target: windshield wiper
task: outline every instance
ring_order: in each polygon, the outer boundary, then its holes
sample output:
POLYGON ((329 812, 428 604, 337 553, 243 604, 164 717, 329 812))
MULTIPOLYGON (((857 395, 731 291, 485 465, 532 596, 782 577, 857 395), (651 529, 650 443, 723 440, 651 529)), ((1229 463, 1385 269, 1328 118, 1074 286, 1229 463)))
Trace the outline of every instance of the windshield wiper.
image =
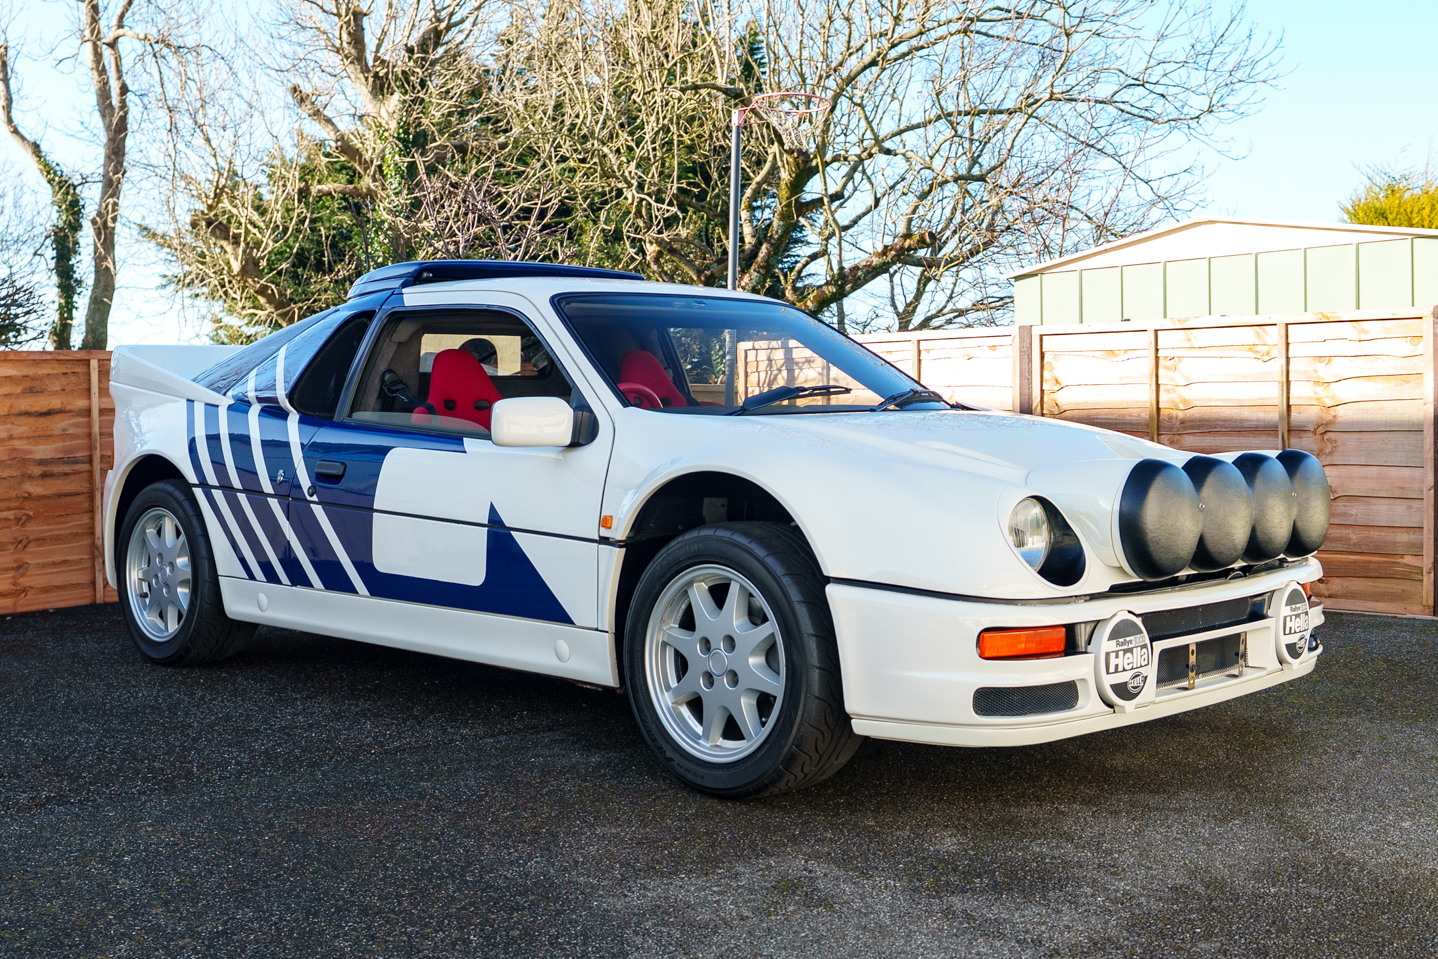
POLYGON ((756 394, 744 401, 741 407, 725 415, 738 415, 792 399, 809 396, 822 396, 852 393, 850 388, 834 384, 824 384, 812 386, 784 386, 756 394))
POLYGON ((878 404, 872 407, 870 411, 881 411, 891 407, 898 409, 915 402, 938 402, 948 407, 953 407, 943 396, 932 390, 921 388, 909 388, 887 397, 878 404))

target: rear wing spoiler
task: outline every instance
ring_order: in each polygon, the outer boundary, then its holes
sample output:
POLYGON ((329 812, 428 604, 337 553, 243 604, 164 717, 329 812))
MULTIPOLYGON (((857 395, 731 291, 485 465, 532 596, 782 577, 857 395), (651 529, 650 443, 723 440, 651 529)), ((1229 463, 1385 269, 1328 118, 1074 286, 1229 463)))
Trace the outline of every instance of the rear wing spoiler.
POLYGON ((215 404, 225 403, 225 397, 195 382, 193 378, 244 347, 238 346, 123 346, 115 348, 111 357, 110 382, 171 396, 215 404))

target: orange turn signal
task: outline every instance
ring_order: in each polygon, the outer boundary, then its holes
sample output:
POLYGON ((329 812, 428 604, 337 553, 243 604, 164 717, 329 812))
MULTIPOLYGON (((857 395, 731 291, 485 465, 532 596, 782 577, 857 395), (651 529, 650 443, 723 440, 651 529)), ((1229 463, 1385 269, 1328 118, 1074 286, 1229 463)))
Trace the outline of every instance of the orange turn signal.
POLYGON ((602 529, 610 529, 613 527, 614 519, 612 515, 602 515, 600 519, 600 525, 602 529))
POLYGON ((1312 583, 1304 583, 1299 586, 1304 593, 1306 598, 1311 599, 1311 591, 1312 583))
POLYGON ((979 656, 985 659, 1047 658, 1063 655, 1066 645, 1066 629, 1062 626, 1012 629, 992 629, 981 632, 979 636, 979 656))

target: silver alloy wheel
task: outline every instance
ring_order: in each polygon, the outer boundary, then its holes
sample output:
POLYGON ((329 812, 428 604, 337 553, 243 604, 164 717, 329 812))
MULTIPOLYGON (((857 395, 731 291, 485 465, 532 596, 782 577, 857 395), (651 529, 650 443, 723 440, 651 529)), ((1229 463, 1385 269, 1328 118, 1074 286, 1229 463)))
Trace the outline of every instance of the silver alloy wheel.
POLYGON ((645 664, 650 697, 667 732, 686 752, 704 761, 720 763, 734 762, 754 752, 765 740, 782 706, 785 681, 784 642, 769 606, 751 582, 733 570, 719 565, 702 565, 683 571, 665 587, 653 609, 645 636, 645 664))
POLYGON ((137 621, 152 640, 162 643, 172 639, 179 630, 188 609, 191 591, 191 566, 188 542, 176 517, 165 508, 155 507, 144 513, 132 530, 126 558, 125 574, 128 600, 137 621))

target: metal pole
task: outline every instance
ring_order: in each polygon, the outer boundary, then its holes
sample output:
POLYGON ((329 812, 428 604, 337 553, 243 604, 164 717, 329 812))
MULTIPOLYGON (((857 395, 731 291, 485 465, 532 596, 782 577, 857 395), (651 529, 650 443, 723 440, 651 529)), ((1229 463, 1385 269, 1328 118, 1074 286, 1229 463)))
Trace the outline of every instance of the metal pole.
POLYGON ((741 179, 741 126, 743 118, 742 110, 734 110, 731 120, 732 135, 731 140, 729 221, 728 236, 728 275, 727 288, 731 290, 737 289, 739 258, 740 227, 741 179))
MULTIPOLYGON (((731 155, 728 242, 728 266, 727 289, 737 290, 739 259, 741 184, 741 127, 744 113, 740 110, 734 110, 731 117, 731 155)), ((724 381, 725 406, 733 406, 736 402, 736 390, 737 337, 735 330, 725 330, 726 367, 724 381)))

